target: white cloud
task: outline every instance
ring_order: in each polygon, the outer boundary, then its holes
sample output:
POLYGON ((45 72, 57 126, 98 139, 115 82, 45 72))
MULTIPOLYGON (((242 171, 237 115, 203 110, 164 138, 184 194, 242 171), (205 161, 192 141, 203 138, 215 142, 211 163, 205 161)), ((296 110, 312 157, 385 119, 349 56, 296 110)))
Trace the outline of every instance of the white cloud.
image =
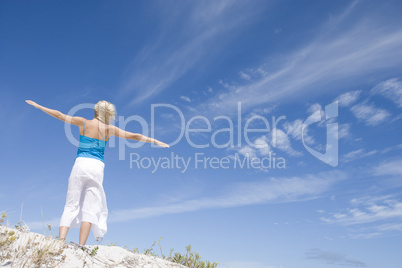
POLYGON ((398 222, 386 223, 372 226, 363 228, 360 228, 360 230, 354 231, 358 233, 353 233, 349 234, 350 237, 354 239, 371 239, 381 237, 388 234, 398 232, 402 232, 402 225, 399 220, 398 222))
POLYGON ((273 129, 269 136, 263 135, 259 137, 254 141, 252 146, 248 145, 243 145, 240 149, 236 148, 231 148, 231 150, 237 150, 240 154, 244 155, 248 154, 249 157, 265 156, 272 152, 274 148, 282 151, 292 156, 296 156, 297 157, 303 155, 301 152, 297 151, 292 148, 290 140, 287 134, 283 131, 279 129, 273 129))
POLYGON ((402 160, 398 159, 399 160, 395 160, 388 162, 383 163, 373 168, 373 174, 376 175, 380 176, 383 175, 388 175, 395 176, 402 175, 402 160))
POLYGON ((182 3, 163 1, 153 4, 152 9, 159 14, 155 22, 155 29, 158 29, 157 36, 145 43, 142 50, 136 55, 131 64, 125 72, 125 77, 118 95, 122 98, 133 97, 132 103, 138 103, 156 95, 167 88, 178 79, 184 75, 195 66, 212 59, 217 52, 229 42, 237 33, 241 33, 249 24, 257 18, 256 14, 264 10, 261 6, 247 2, 225 1, 194 1, 182 3))
POLYGON ((333 184, 346 178, 346 173, 335 170, 333 171, 314 174, 309 174, 304 176, 284 177, 274 178, 276 177, 269 177, 258 181, 248 182, 243 182, 230 185, 226 190, 224 194, 220 196, 200 198, 177 203, 159 206, 116 210, 112 211, 110 215, 110 222, 122 222, 142 218, 146 218, 164 215, 196 211, 201 209, 222 208, 235 207, 260 204, 277 203, 302 201, 317 198, 323 193, 330 189, 333 184))
MULTIPOLYGON (((253 109, 245 118, 245 122, 246 121, 250 119, 255 116, 264 116, 269 114, 276 109, 276 105, 272 105, 272 106, 265 107, 261 107, 253 109)), ((251 123, 252 125, 255 121, 251 123)), ((258 121, 257 119, 254 120, 258 121)))
POLYGON ((375 126, 381 123, 385 120, 390 116, 390 113, 384 109, 378 108, 371 104, 362 103, 352 106, 351 109, 352 113, 360 120, 364 121, 367 125, 371 126, 375 126))
POLYGON ((312 144, 315 142, 313 138, 309 134, 309 129, 307 126, 304 130, 303 137, 302 134, 303 121, 299 119, 298 119, 292 122, 285 122, 284 125, 284 131, 285 129, 287 135, 289 136, 289 135, 293 138, 301 141, 304 137, 304 141, 308 144, 312 144))
POLYGON ((237 101, 241 100, 245 110, 264 104, 303 97, 307 95, 320 94, 334 88, 332 83, 352 78, 357 78, 353 81, 349 81, 351 87, 358 77, 374 74, 381 70, 388 68, 400 66, 402 62, 402 58, 394 56, 402 53, 402 30, 392 25, 386 25, 382 22, 367 15, 360 18, 354 25, 350 25, 346 30, 338 27, 346 19, 353 15, 352 7, 357 3, 353 2, 347 12, 338 16, 339 20, 333 19, 337 23, 329 23, 319 31, 316 39, 297 50, 275 58, 271 55, 267 56, 266 66, 269 66, 269 73, 259 79, 253 79, 253 82, 246 85, 238 85, 231 89, 224 90, 204 104, 212 113, 230 113, 235 110, 237 101), (272 68, 272 61, 279 62, 276 69, 272 68))
POLYGON ((239 73, 239 74, 241 78, 245 79, 246 80, 251 80, 251 76, 248 74, 242 71, 239 73))
POLYGON ((262 155, 267 155, 272 151, 268 142, 269 142, 267 136, 264 135, 256 139, 254 143, 256 148, 257 148, 261 156, 262 155))
POLYGON ((365 232, 367 233, 350 234, 349 236, 354 239, 371 239, 379 237, 383 235, 383 233, 379 232, 365 232))
POLYGON ((363 224, 387 220, 402 219, 402 202, 389 196, 380 196, 380 197, 356 199, 351 200, 352 207, 347 209, 343 212, 332 213, 331 217, 322 217, 321 219, 326 222, 331 223, 338 223, 342 224, 349 225, 363 224))
POLYGON ((233 148, 228 149, 230 150, 234 150, 238 152, 238 153, 242 155, 251 158, 249 159, 267 156, 271 153, 273 152, 269 144, 269 140, 267 136, 263 135, 254 141, 252 146, 248 145, 245 145, 240 148, 235 147, 233 148))
POLYGON ((338 102, 339 106, 343 107, 347 107, 351 105, 353 103, 359 98, 361 91, 362 90, 354 90, 356 91, 351 91, 340 95, 335 99, 339 101, 338 102))
POLYGON ((365 151, 365 149, 356 149, 358 150, 351 151, 342 156, 341 159, 342 162, 350 162, 354 160, 370 156, 375 154, 379 152, 376 150, 372 150, 368 152, 365 151))
POLYGON ((402 233, 402 223, 393 223, 389 224, 383 224, 378 226, 377 229, 380 231, 401 231, 402 233))
POLYGON ((396 222, 381 224, 363 228, 358 229, 353 231, 357 233, 353 233, 349 234, 350 237, 354 239, 371 239, 381 237, 385 235, 389 235, 392 233, 398 232, 402 232, 402 225, 400 221, 396 222))
POLYGON ((346 138, 350 137, 351 135, 350 131, 351 125, 351 124, 346 123, 344 124, 339 124, 338 129, 338 137, 339 139, 346 138))
POLYGON ((320 104, 316 103, 312 105, 307 109, 307 112, 310 114, 316 113, 314 112, 318 111, 323 112, 322 107, 320 104))
POLYGON ((284 127, 284 129, 288 135, 291 135, 294 139, 301 140, 302 138, 302 131, 303 121, 299 119, 296 120, 292 122, 285 122, 284 127))
POLYGON ((180 96, 180 100, 181 98, 182 100, 187 102, 191 102, 191 99, 189 97, 185 96, 180 96))
MULTIPOLYGON (((305 143, 310 145, 315 143, 314 139, 309 132, 312 128, 306 127, 302 137, 302 132, 303 122, 300 118, 292 122, 284 122, 284 129, 287 135, 291 137, 296 140, 302 140, 303 137, 305 143)), ((347 138, 351 136, 350 130, 351 124, 338 124, 338 139, 347 138)), ((314 113, 315 111, 319 110, 323 112, 320 104, 314 104, 308 109, 310 113, 314 113)), ((325 121, 321 121, 318 125, 320 127, 326 127, 326 124, 322 123, 325 121)), ((333 127, 328 130, 330 135, 335 133, 333 127)))
POLYGON ((402 144, 397 144, 399 145, 390 146, 385 148, 380 152, 382 153, 386 153, 394 150, 398 150, 402 149, 402 144))
POLYGON ((274 129, 272 132, 271 139, 270 143, 271 147, 276 148, 285 152, 292 156, 299 156, 303 155, 300 151, 295 151, 292 147, 289 139, 288 136, 283 130, 279 129, 274 129))
POLYGON ((394 122, 399 120, 402 119, 402 113, 399 114, 393 117, 391 121, 390 122, 390 123, 394 123, 394 122))
POLYGON ((325 251, 315 248, 310 250, 306 253, 306 257, 309 259, 319 260, 324 262, 327 264, 346 266, 361 267, 367 267, 367 264, 358 260, 349 257, 345 254, 325 251))
POLYGON ((247 156, 251 158, 253 158, 257 157, 257 154, 256 149, 248 145, 246 145, 242 146, 239 150, 238 148, 238 153, 243 154, 241 155, 247 156))
POLYGON ((372 94, 379 94, 393 101, 400 107, 402 107, 402 82, 397 78, 393 78, 388 80, 387 80, 376 85, 371 91, 372 94))

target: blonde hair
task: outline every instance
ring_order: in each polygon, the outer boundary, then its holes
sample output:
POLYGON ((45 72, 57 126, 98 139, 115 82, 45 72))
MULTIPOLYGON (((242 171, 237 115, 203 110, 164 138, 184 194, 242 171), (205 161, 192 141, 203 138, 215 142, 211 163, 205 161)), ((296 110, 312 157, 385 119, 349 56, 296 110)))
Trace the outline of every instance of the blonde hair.
POLYGON ((110 118, 111 118, 115 119, 116 111, 115 106, 109 102, 104 100, 101 100, 95 105, 94 109, 95 115, 94 117, 100 121, 106 124, 109 124, 110 118))

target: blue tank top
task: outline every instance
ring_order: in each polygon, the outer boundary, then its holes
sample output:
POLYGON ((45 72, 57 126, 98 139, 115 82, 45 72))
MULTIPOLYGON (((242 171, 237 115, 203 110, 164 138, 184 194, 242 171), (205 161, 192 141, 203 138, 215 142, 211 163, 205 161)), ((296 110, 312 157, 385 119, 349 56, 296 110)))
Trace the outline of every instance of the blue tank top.
POLYGON ((104 162, 104 150, 106 146, 107 142, 106 139, 108 135, 108 125, 107 128, 107 134, 104 140, 103 140, 92 138, 85 136, 85 127, 86 119, 84 123, 83 135, 80 135, 80 139, 79 146, 77 153, 77 157, 85 157, 97 159, 103 162, 104 162))

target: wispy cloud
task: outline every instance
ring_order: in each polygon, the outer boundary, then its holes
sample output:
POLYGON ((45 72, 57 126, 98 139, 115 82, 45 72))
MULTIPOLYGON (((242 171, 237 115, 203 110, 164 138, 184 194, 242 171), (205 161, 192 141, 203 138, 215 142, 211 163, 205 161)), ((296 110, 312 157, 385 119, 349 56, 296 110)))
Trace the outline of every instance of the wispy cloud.
POLYGON ((288 136, 283 130, 279 129, 274 129, 272 132, 272 136, 271 141, 272 147, 277 148, 280 150, 285 152, 292 156, 299 156, 303 155, 303 153, 295 150, 292 148, 290 140, 288 136))
POLYGON ((292 147, 290 139, 287 133, 280 129, 274 129, 267 135, 263 135, 255 139, 253 143, 249 145, 245 145, 239 148, 230 148, 230 150, 234 150, 238 152, 243 155, 247 155, 251 158, 261 156, 265 156, 272 152, 275 150, 284 152, 291 156, 296 157, 302 156, 304 154, 301 152, 296 150, 292 147))
POLYGON ((191 102, 191 99, 189 97, 185 96, 180 96, 180 100, 181 98, 182 100, 187 102, 191 102))
POLYGON ((242 71, 239 73, 239 74, 241 78, 245 79, 246 80, 251 80, 251 76, 248 74, 242 71))
POLYGON ((351 202, 352 207, 347 209, 342 212, 332 213, 331 217, 322 217, 321 219, 326 222, 331 223, 338 223, 346 225, 366 224, 385 220, 394 219, 398 219, 402 218, 402 202, 390 196, 381 196, 379 197, 368 197, 357 199, 352 199, 351 202))
POLYGON ((229 42, 234 33, 238 33, 256 18, 255 12, 261 12, 255 5, 249 2, 239 2, 226 1, 176 2, 161 1, 151 7, 159 10, 160 14, 159 18, 156 22, 161 29, 156 39, 145 45, 142 51, 137 54, 132 64, 128 69, 120 92, 120 96, 133 98, 132 103, 138 103, 156 95, 167 88, 174 82, 197 64, 206 59, 206 55, 212 56, 223 46, 229 42))
POLYGON ((312 105, 307 109, 307 112, 310 114, 316 113, 314 112, 318 111, 323 112, 322 107, 319 103, 316 103, 312 105))
MULTIPOLYGON (((277 108, 276 104, 271 106, 265 107, 259 107, 254 109, 244 117, 246 122, 252 118, 264 117, 267 118, 267 116, 277 108)), ((256 121, 251 121, 250 126, 252 126, 255 122, 256 121)))
POLYGON ((303 121, 300 119, 298 119, 292 122, 285 122, 284 127, 284 129, 288 135, 289 135, 295 139, 300 140, 302 139, 302 133, 303 121))
POLYGON ((399 160, 394 160, 389 162, 383 163, 373 168, 373 174, 376 175, 387 175, 398 176, 402 175, 402 160, 398 159, 399 160))
POLYGON ((346 178, 346 174, 339 171, 332 171, 313 175, 307 175, 300 177, 267 178, 259 181, 247 182, 234 184, 228 187, 223 195, 214 197, 208 197, 186 201, 178 203, 160 206, 149 207, 117 210, 111 212, 110 219, 111 222, 122 222, 135 219, 153 217, 168 214, 182 213, 204 209, 210 209, 234 207, 268 203, 293 202, 318 198, 321 194, 330 189, 332 185, 341 180, 346 178))
POLYGON ((351 107, 351 110, 355 117, 364 122, 368 125, 371 126, 375 126, 381 123, 391 116, 391 114, 387 111, 383 109, 375 107, 373 104, 364 103, 360 103, 355 105, 351 107))
POLYGON ((333 252, 325 251, 316 248, 310 250, 306 252, 306 256, 308 259, 312 259, 322 261, 328 264, 346 266, 363 267, 367 267, 367 264, 361 261, 348 257, 346 254, 333 252))
MULTIPOLYGON (((282 151, 291 156, 301 156, 304 154, 300 151, 296 151, 292 146, 291 138, 295 141, 299 142, 303 139, 306 144, 315 144, 315 140, 310 133, 315 129, 312 127, 307 127, 303 129, 303 125, 304 121, 301 119, 297 119, 293 121, 285 121, 283 124, 283 130, 278 128, 271 130, 268 135, 264 135, 256 139, 253 146, 246 145, 237 150, 239 153, 244 154, 248 153, 250 157, 254 157, 261 153, 261 148, 265 148, 266 153, 273 151, 274 149, 282 151), (256 146, 258 142, 260 146, 256 146)), ((337 133, 338 139, 347 138, 351 136, 350 129, 352 124, 348 123, 339 124, 337 133)), ((309 106, 307 110, 307 114, 312 114, 319 110, 322 115, 326 114, 319 103, 314 104, 309 106)), ((322 120, 315 126, 320 127, 327 127, 326 122, 330 123, 330 120, 322 120)), ((344 160, 350 160, 358 155, 359 151, 345 156, 344 160)), ((335 134, 335 130, 331 128, 328 130, 330 134, 335 134)), ((368 156, 377 152, 375 151, 367 153, 363 156, 368 156)), ((259 109, 255 109, 248 115, 255 115, 254 111, 259 109)), ((316 145, 317 149, 323 146, 321 145, 316 145)), ((272 111, 269 108, 267 112, 272 111)))
POLYGON ((382 224, 376 224, 368 226, 362 228, 358 228, 355 230, 350 230, 352 233, 349 234, 349 237, 353 239, 373 239, 386 236, 393 236, 397 233, 402 232, 402 225, 399 220, 395 222, 382 224))
POLYGON ((361 90, 357 90, 348 92, 345 93, 340 95, 335 99, 338 100, 338 104, 342 107, 347 107, 354 103, 359 97, 361 93, 361 90))
POLYGON ((387 153, 391 151, 397 150, 401 150, 402 148, 402 144, 396 144, 398 145, 390 146, 389 146, 381 150, 381 153, 387 153))
POLYGON ((291 137, 296 140, 300 141, 303 139, 307 144, 311 144, 315 143, 315 141, 313 137, 309 134, 309 130, 311 130, 312 129, 307 127, 304 129, 304 133, 302 133, 303 127, 303 120, 299 119, 294 120, 296 121, 290 122, 285 122, 284 125, 284 129, 289 137, 291 137))
POLYGON ((281 58, 276 57, 275 62, 281 62, 275 67, 267 61, 266 66, 271 66, 261 76, 244 85, 238 85, 231 88, 224 88, 221 92, 204 104, 211 110, 220 113, 229 113, 236 108, 235 103, 241 100, 245 110, 262 104, 275 102, 300 97, 308 93, 321 92, 331 88, 332 83, 347 79, 354 78, 370 74, 389 68, 402 65, 402 58, 394 56, 402 53, 402 30, 392 25, 385 25, 382 21, 372 18, 368 14, 346 28, 342 28, 342 20, 351 15, 357 2, 353 2, 344 13, 331 20, 309 44, 293 52, 289 52, 281 58))
POLYGON ((235 147, 231 148, 229 148, 229 151, 236 151, 242 155, 245 156, 249 157, 250 159, 255 158, 262 156, 267 156, 271 152, 273 152, 271 146, 269 145, 269 141, 267 136, 266 135, 262 135, 253 142, 252 146, 249 145, 245 145, 239 148, 235 147))
POLYGON ((367 226, 360 228, 355 229, 357 230, 349 230, 353 232, 349 234, 349 237, 353 239, 373 239, 386 236, 392 236, 396 234, 397 233, 402 232, 402 225, 399 220, 394 222, 381 224, 376 224, 367 226))
POLYGON ((377 227, 378 230, 381 231, 401 231, 402 233, 402 223, 394 223, 390 224, 383 224, 377 227))
MULTIPOLYGON (((313 132, 314 128, 310 126, 304 128, 304 133, 302 133, 304 120, 300 119, 296 119, 295 121, 291 122, 285 122, 283 127, 287 135, 292 138, 299 141, 303 139, 305 143, 310 144, 310 145, 315 144, 315 140, 311 132, 313 132)), ((339 124, 337 133, 338 135, 338 139, 347 138, 351 136, 350 129, 352 124, 348 123, 339 124)), ((310 106, 307 110, 308 114, 312 114, 317 111, 320 111, 321 115, 325 114, 325 113, 320 104, 317 103, 310 106)), ((328 120, 322 120, 318 122, 317 127, 325 127, 328 125, 326 124, 331 122, 328 120)), ((329 129, 329 133, 335 134, 335 130, 333 128, 329 129)), ((318 148, 321 145, 317 145, 318 148)))
POLYGON ((339 124, 338 129, 338 138, 340 139, 345 138, 349 138, 351 136, 350 127, 351 129, 351 125, 350 123, 347 123, 343 124, 339 124))
POLYGON ((375 86, 371 91, 372 94, 380 94, 396 103, 399 107, 402 107, 402 82, 397 78, 394 78, 387 80, 380 83, 375 86))
POLYGON ((370 156, 375 154, 379 152, 376 150, 372 150, 368 152, 367 153, 365 149, 359 149, 357 150, 351 151, 342 156, 341 159, 342 162, 350 162, 354 160, 370 156))
POLYGON ((350 238, 355 239, 370 239, 377 238, 383 236, 383 233, 379 232, 361 232, 363 233, 351 234, 349 236, 350 238))

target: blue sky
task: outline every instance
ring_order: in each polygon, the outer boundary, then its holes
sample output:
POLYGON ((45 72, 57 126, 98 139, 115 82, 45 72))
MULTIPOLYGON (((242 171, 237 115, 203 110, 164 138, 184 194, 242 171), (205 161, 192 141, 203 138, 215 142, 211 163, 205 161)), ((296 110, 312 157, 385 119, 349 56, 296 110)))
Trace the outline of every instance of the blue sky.
MULTIPOLYGON (((0 211, 6 211, 11 224, 18 223, 23 202, 22 218, 34 232, 42 232, 41 208, 45 223, 53 226, 55 236, 64 206, 68 180, 77 150, 73 140, 79 136, 78 127, 66 128, 63 123, 27 105, 23 100, 31 99, 42 105, 68 113, 75 107, 77 115, 92 119, 91 107, 103 98, 116 105, 119 118, 114 124, 129 131, 147 134, 171 144, 169 149, 154 148, 150 145, 111 139, 105 153, 106 162, 104 184, 109 212, 108 231, 103 242, 113 242, 143 251, 162 235, 162 248, 166 254, 170 248, 183 252, 189 243, 206 259, 220 262, 220 267, 399 267, 402 225, 401 167, 402 75, 401 1, 134 1, 2 1, 0 5, 0 88, 3 96, 0 100, 0 114, 4 120, 0 141, 2 170, 0 193, 0 211), (338 147, 336 154, 331 154, 332 166, 311 154, 311 150, 321 153, 338 147), (263 165, 238 167, 244 159, 262 160, 263 165), (337 116, 325 120, 329 113, 325 108, 336 104, 337 116), (304 121, 311 116, 317 120, 302 131, 304 121), (326 145, 326 136, 337 137, 337 144, 326 145), (268 165, 274 158, 285 165, 268 165), (166 162, 165 167, 153 165, 153 161, 166 162), (243 132, 246 126, 261 132, 243 132), (271 123, 281 117, 275 129, 271 123), (189 163, 185 170, 182 160, 189 163)), ((67 238, 77 243, 79 230, 71 229, 67 238)), ((96 243, 90 233, 88 244, 96 243)))

